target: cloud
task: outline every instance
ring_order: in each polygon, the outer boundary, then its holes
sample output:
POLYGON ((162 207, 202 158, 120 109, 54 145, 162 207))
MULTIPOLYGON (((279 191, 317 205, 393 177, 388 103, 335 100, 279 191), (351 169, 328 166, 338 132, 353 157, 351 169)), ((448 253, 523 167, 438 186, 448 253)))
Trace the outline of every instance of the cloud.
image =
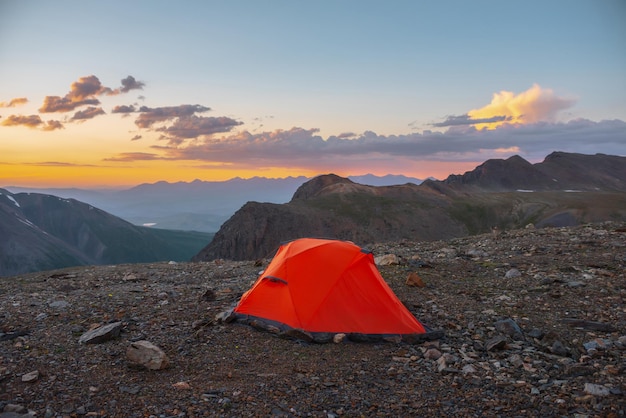
POLYGON ((528 124, 540 122, 555 122, 560 111, 570 108, 575 104, 575 99, 559 97, 550 89, 544 89, 535 83, 530 89, 518 94, 507 91, 502 91, 493 94, 491 102, 480 108, 471 110, 465 114, 448 116, 444 121, 430 124, 434 127, 470 127, 478 129, 490 129, 509 124, 528 124))
POLYGON ((142 137, 142 135, 135 135, 135 137, 134 135, 132 139, 131 137, 131 141, 135 141, 141 139, 142 137))
POLYGON ((489 118, 475 119, 466 114, 467 115, 452 116, 448 116, 444 122, 437 123, 433 123, 432 126, 437 127, 442 127, 459 126, 481 124, 489 124, 499 122, 503 122, 512 120, 511 116, 498 115, 500 116, 494 116, 489 118))
POLYGON ((171 144, 180 144, 186 139, 197 138, 204 135, 211 135, 217 133, 222 133, 231 131, 234 127, 242 124, 242 123, 227 117, 200 117, 193 115, 191 116, 181 117, 175 120, 173 124, 169 126, 156 129, 157 131, 162 132, 165 137, 169 139, 171 144))
POLYGON ((375 167, 379 164, 395 165, 408 164, 417 160, 446 161, 483 161, 489 158, 501 158, 505 154, 518 154, 530 160, 537 160, 556 150, 594 154, 599 150, 611 154, 622 155, 626 145, 626 122, 618 120, 596 122, 579 119, 567 122, 539 122, 531 124, 504 125, 492 130, 471 129, 462 131, 450 130, 443 132, 412 133, 407 135, 384 136, 369 131, 351 139, 332 136, 325 139, 318 135, 318 130, 297 128, 255 134, 245 131, 219 137, 213 136, 181 145, 152 147, 168 159, 189 160, 227 164, 239 167, 294 167, 319 170, 321 165, 331 167, 345 167, 352 165, 375 167))
POLYGON ((134 77, 129 75, 129 76, 124 79, 121 80, 122 87, 118 90, 122 93, 126 93, 130 91, 131 90, 142 90, 145 85, 145 83, 136 80, 134 77))
POLYGON ((31 128, 36 128, 40 126, 43 122, 39 116, 37 115, 21 116, 23 115, 11 115, 2 121, 2 126, 25 126, 31 128))
POLYGON ((132 153, 121 153, 113 157, 105 158, 104 161, 121 162, 147 161, 154 160, 161 160, 168 159, 158 154, 152 153, 137 152, 132 153))
POLYGON ((136 111, 136 108, 132 105, 116 105, 118 106, 114 106, 110 113, 118 113, 125 114, 132 113, 136 111))
POLYGON ((85 121, 83 120, 91 119, 99 115, 105 114, 105 111, 100 107, 88 107, 87 109, 79 111, 76 112, 70 120, 85 121))
POLYGON ((550 122, 554 122, 558 113, 563 110, 571 107, 575 104, 576 100, 569 98, 558 97, 551 89, 544 89, 535 83, 531 88, 521 93, 517 94, 507 91, 502 91, 493 95, 490 103, 482 108, 471 110, 466 115, 473 119, 487 119, 495 117, 507 117, 504 120, 481 123, 476 123, 475 126, 478 129, 486 128, 491 129, 506 123, 514 123, 524 124, 535 123, 545 121, 550 122))
POLYGON ((42 113, 67 112, 72 111, 79 107, 87 105, 93 106, 101 104, 96 96, 105 95, 116 95, 121 93, 125 93, 131 90, 143 88, 144 83, 136 81, 134 77, 130 76, 121 80, 122 87, 114 90, 103 85, 94 74, 89 76, 81 77, 70 85, 70 90, 64 97, 58 96, 45 96, 42 107, 38 110, 42 113))
POLYGON ((59 121, 55 120, 48 120, 44 125, 42 128, 45 131, 51 131, 59 129, 64 129, 64 128, 63 124, 59 121))
POLYGON ((27 116, 19 115, 10 115, 9 117, 3 120, 1 124, 4 126, 24 126, 33 129, 40 128, 44 131, 52 131, 58 129, 63 129, 64 127, 62 123, 58 121, 54 120, 48 120, 47 122, 43 122, 39 115, 31 115, 27 116))
POLYGON ((58 112, 62 113, 72 111, 79 107, 87 105, 99 105, 100 101, 97 99, 89 99, 74 101, 66 96, 67 97, 53 96, 47 96, 44 98, 44 102, 42 106, 39 110, 39 112, 44 113, 53 113, 58 112))
POLYGON ((7 108, 14 107, 28 103, 28 99, 24 97, 19 97, 21 98, 16 98, 12 99, 8 102, 0 102, 0 108, 7 108))
POLYGON ((139 110, 141 113, 134 123, 140 128, 146 129, 150 128, 153 124, 170 120, 180 117, 191 116, 197 113, 202 113, 211 110, 210 108, 196 104, 197 105, 183 105, 152 108, 145 106, 141 106, 139 110))

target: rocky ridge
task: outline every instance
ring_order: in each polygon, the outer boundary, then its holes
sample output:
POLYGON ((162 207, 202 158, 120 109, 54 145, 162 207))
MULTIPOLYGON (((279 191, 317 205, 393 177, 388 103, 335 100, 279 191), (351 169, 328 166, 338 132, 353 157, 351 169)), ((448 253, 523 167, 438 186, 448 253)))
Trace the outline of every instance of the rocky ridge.
POLYGON ((342 239, 366 244, 404 240, 432 241, 485 233, 496 227, 503 229, 517 229, 531 223, 537 226, 569 226, 606 221, 626 221, 626 157, 597 154, 593 155, 553 152, 542 163, 532 164, 518 156, 489 160, 463 175, 452 175, 443 181, 427 180, 419 185, 409 183, 400 185, 375 187, 359 184, 333 174, 322 175, 308 181, 298 188, 290 202, 283 204, 248 202, 223 224, 210 243, 193 257, 191 261, 209 261, 214 259, 245 260, 266 257, 274 252, 281 242, 303 237, 318 237, 342 239))
POLYGON ((0 290, 0 417, 188 417, 221 416, 330 417, 353 416, 520 416, 624 417, 626 405, 626 223, 609 222, 568 228, 521 229, 442 241, 424 242, 404 241, 372 245, 382 275, 409 309, 424 323, 446 332, 441 340, 416 344, 338 342, 326 344, 310 344, 255 330, 245 325, 220 323, 215 316, 234 305, 269 260, 227 262, 135 264, 75 268, 2 278, 0 290), (150 369, 129 357, 129 351, 145 345, 157 347, 167 356, 150 369))

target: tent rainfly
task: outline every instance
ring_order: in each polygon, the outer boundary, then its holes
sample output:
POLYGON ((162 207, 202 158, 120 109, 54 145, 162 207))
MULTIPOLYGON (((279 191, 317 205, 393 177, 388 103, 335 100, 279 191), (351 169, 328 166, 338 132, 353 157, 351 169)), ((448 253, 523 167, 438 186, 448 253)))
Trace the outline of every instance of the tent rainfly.
POLYGON ((235 320, 285 336, 303 339, 307 341, 326 342, 332 341, 336 335, 341 334, 354 341, 404 341, 412 343, 441 338, 443 332, 433 331, 418 321, 399 300, 377 270, 372 253, 350 242, 325 239, 302 238, 285 243, 280 246, 271 262, 254 284, 242 297, 226 320, 235 320))

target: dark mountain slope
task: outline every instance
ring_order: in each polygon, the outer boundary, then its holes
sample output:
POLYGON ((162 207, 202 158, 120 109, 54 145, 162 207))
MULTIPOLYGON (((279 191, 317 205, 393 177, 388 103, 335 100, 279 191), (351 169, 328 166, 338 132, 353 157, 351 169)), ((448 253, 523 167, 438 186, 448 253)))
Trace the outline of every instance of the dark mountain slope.
POLYGON ((64 199, 54 196, 32 193, 12 194, 5 190, 0 190, 0 277, 26 272, 88 264, 111 264, 173 260, 181 261, 188 259, 207 243, 210 235, 197 233, 188 234, 180 231, 159 231, 133 225, 94 207, 72 199, 64 199), (176 237, 180 234, 187 235, 187 241, 176 237))
POLYGON ((550 190, 613 190, 622 191, 626 190, 626 157, 601 154, 589 155, 559 152, 553 152, 545 158, 543 162, 534 165, 518 156, 513 156, 505 160, 499 159, 488 160, 474 169, 462 175, 451 175, 442 183, 458 191, 472 192, 478 189, 484 191, 504 191, 527 190, 543 191, 550 190))
POLYGON ((362 185, 332 174, 317 177, 303 184, 295 193, 291 201, 283 205, 249 202, 224 223, 210 244, 192 259, 198 261, 220 258, 238 260, 253 259, 271 254, 281 241, 307 236, 325 237, 352 240, 361 245, 406 239, 428 241, 488 232, 493 228, 510 229, 523 227, 530 223, 540 226, 566 226, 589 222, 626 219, 626 157, 600 155, 588 156, 577 154, 553 153, 542 163, 533 165, 518 156, 503 160, 490 160, 463 175, 453 175, 442 181, 428 180, 419 185, 412 184, 378 187, 362 185), (584 191, 575 194, 572 190, 584 191))

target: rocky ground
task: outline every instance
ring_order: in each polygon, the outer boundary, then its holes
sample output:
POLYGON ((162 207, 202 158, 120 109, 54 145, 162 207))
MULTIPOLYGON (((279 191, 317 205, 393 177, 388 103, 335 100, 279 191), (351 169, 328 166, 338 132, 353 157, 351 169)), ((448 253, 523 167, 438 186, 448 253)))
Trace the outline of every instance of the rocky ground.
POLYGON ((340 342, 319 345, 281 338, 243 325, 215 322, 215 315, 233 306, 269 261, 147 264, 72 268, 0 279, 0 417, 158 417, 253 416, 299 417, 386 416, 501 416, 626 417, 626 224, 608 223, 572 228, 527 229, 438 242, 403 242, 370 246, 376 256, 386 256, 378 268, 398 296, 421 321, 446 333, 441 340, 418 344, 340 342), (127 353, 131 344, 146 340, 161 348, 169 360, 169 367, 152 370, 133 365, 127 353), (100 326, 114 328, 111 339, 89 344, 85 333, 100 326), (408 286, 405 280, 415 272, 426 287, 408 286))

